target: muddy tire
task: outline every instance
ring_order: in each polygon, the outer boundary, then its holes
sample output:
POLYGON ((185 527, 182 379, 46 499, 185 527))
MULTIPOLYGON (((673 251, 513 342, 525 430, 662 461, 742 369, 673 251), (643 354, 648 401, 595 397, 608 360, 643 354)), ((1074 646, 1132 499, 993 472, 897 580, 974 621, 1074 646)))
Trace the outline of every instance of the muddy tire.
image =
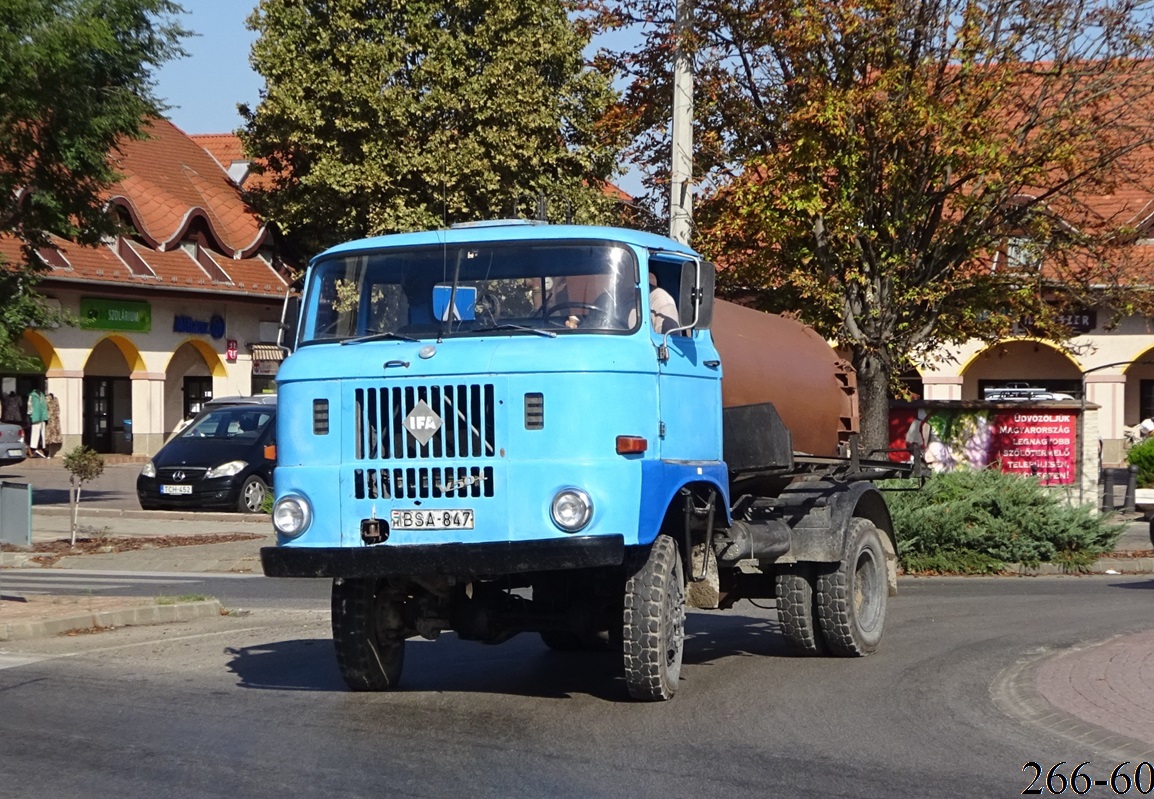
POLYGON ((333 581, 331 614, 333 638, 338 666, 345 683, 352 691, 383 691, 395 689, 399 682, 404 660, 404 638, 387 633, 388 628, 396 629, 399 625, 400 610, 381 590, 385 584, 375 579, 337 579, 333 581))
POLYGON ((880 532, 871 521, 855 517, 851 522, 845 559, 834 566, 819 570, 816 583, 819 626, 831 654, 845 657, 862 656, 876 651, 882 638, 888 594, 886 554, 880 532))
POLYGON ((784 565, 775 578, 777 609, 783 633, 791 649, 801 654, 818 655, 825 654, 827 650, 819 625, 815 567, 811 562, 784 565))
POLYGON ((686 602, 684 571, 676 542, 667 535, 659 535, 652 545, 641 552, 633 566, 625 588, 623 623, 623 637, 625 680, 630 695, 635 699, 646 701, 658 701, 670 699, 677 690, 684 649, 686 602))

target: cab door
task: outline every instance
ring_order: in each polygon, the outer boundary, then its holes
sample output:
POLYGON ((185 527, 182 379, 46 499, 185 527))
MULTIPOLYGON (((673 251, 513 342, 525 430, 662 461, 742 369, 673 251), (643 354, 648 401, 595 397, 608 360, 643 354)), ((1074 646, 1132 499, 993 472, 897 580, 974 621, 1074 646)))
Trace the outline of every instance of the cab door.
MULTIPOLYGON (((649 300, 646 296, 646 324, 658 361, 658 387, 660 416, 659 447, 660 459, 668 461, 715 462, 722 460, 721 393, 721 363, 708 329, 689 329, 664 335, 654 329, 649 300)), ((682 310, 681 294, 690 290, 682 278, 686 267, 696 267, 695 261, 682 257, 653 256, 649 263, 650 273, 655 276, 658 288, 668 291, 682 310)), ((693 320, 681 318, 681 325, 689 325, 693 320)), ((700 264, 701 269, 713 269, 710 264, 700 264)), ((708 281, 708 287, 712 292, 712 281, 708 281)))

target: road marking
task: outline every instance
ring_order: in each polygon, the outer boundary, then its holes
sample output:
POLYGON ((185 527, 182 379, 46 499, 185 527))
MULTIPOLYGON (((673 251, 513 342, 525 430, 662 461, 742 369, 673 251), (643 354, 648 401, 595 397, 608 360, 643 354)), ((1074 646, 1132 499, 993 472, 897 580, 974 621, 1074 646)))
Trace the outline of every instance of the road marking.
POLYGON ((31 569, 5 569, 0 572, 0 583, 7 575, 47 575, 60 576, 85 575, 97 577, 102 576, 130 578, 216 579, 249 579, 263 577, 263 574, 224 572, 192 572, 188 571, 178 572, 134 571, 41 568, 31 569))
POLYGON ((104 592, 135 587, 163 586, 178 589, 203 584, 207 579, 204 575, 184 573, 180 575, 166 578, 145 573, 112 575, 107 573, 66 573, 58 571, 34 570, 5 570, 0 576, 0 590, 12 593, 39 595, 66 592, 104 592))
POLYGON ((0 653, 0 670, 15 668, 32 664, 48 658, 42 657, 7 655, 0 653))

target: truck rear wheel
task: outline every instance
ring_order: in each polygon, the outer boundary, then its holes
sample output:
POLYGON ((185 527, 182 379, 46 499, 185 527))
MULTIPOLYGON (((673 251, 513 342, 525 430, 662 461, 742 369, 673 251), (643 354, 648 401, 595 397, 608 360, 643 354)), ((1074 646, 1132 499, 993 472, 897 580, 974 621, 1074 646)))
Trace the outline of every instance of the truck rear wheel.
POLYGON ((625 679, 629 693, 635 700, 658 701, 670 699, 677 690, 683 656, 686 598, 684 572, 676 541, 663 533, 640 556, 625 586, 623 625, 625 679))
POLYGON ((816 583, 818 598, 817 606, 820 628, 831 653, 838 656, 862 656, 876 651, 882 638, 888 593, 886 557, 880 531, 871 521, 855 517, 851 522, 848 538, 849 543, 844 559, 833 568, 820 571, 816 583))
POLYGON ((778 614, 784 636, 792 649, 803 654, 819 655, 826 652, 825 641, 819 629, 814 563, 797 563, 783 566, 776 576, 775 583, 778 614))
POLYGON ((403 666, 405 640, 396 633, 400 627, 400 604, 390 600, 387 592, 383 591, 384 583, 375 579, 338 579, 333 581, 331 610, 333 638, 339 670, 348 687, 354 691, 385 691, 397 687, 403 666))

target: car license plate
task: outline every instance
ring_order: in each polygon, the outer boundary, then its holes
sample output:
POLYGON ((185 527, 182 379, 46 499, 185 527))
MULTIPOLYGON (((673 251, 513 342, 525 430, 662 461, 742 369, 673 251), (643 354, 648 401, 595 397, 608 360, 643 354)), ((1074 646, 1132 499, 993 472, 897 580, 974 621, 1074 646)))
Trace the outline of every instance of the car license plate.
POLYGON ((160 493, 171 495, 188 495, 192 493, 192 485, 160 485, 160 493))
POLYGON ((21 448, 11 448, 7 450, 8 457, 25 457, 25 451, 21 448))
POLYGON ((469 530, 474 529, 474 511, 470 509, 415 509, 411 510, 391 510, 390 529, 397 530, 469 530))

